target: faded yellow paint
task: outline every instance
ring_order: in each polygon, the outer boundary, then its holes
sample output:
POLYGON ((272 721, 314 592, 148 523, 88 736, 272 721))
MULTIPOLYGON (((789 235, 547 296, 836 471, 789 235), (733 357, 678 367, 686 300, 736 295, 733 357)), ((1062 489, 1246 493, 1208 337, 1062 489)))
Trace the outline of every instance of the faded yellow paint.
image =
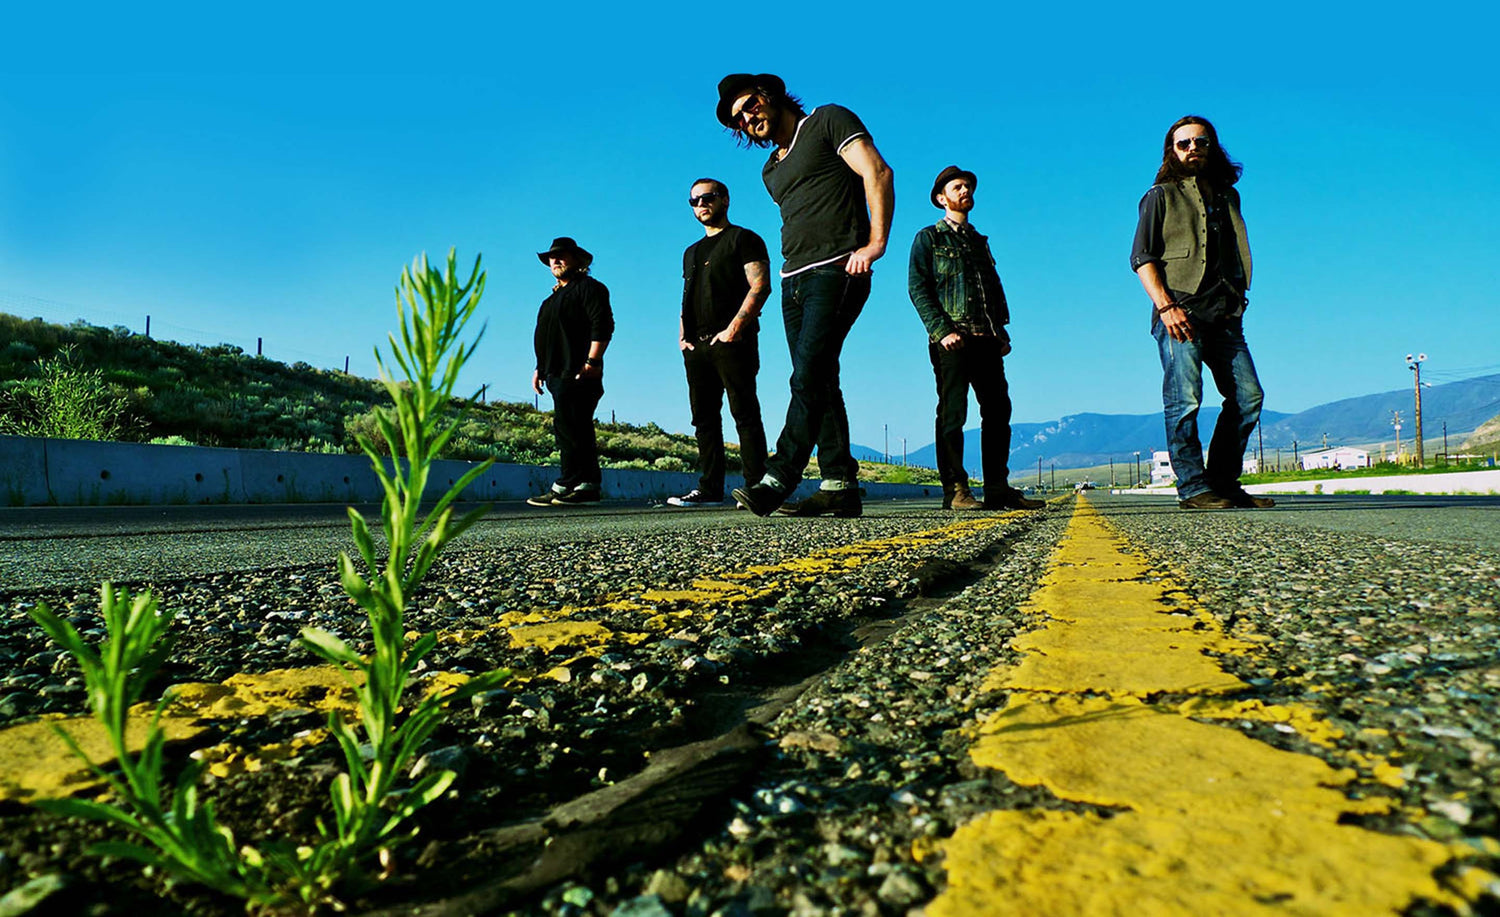
MULTIPOLYGON (((114 760, 114 751, 102 726, 90 716, 48 716, 39 720, 10 727, 0 734, 0 800, 23 800, 65 796, 102 784, 100 780, 72 754, 54 732, 53 726, 63 728, 93 761, 103 763, 114 760)), ((163 716, 160 724, 169 741, 191 738, 207 729, 192 717, 163 716)), ((153 708, 138 705, 133 711, 126 730, 127 747, 138 752, 143 745, 153 708)))
MULTIPOLYGON (((1309 709, 1224 698, 1245 686, 1213 664, 1213 656, 1248 652, 1254 643, 1231 638, 1178 588, 1151 571, 1082 499, 1041 586, 1026 607, 1043 625, 1020 641, 1023 661, 993 673, 986 687, 1009 693, 1005 708, 982 719, 970 755, 977 765, 1000 770, 1018 784, 1044 787, 1060 799, 1104 808, 1107 814, 1051 810, 991 812, 963 825, 945 845, 948 889, 926 909, 930 917, 963 917, 987 913, 1042 915, 1308 914, 1363 915, 1398 912, 1418 897, 1462 907, 1463 891, 1440 887, 1432 872, 1459 855, 1446 845, 1339 824, 1343 814, 1391 811, 1385 798, 1354 799, 1341 790, 1358 780, 1354 769, 1335 769, 1318 758, 1280 750, 1203 719, 1247 719, 1286 724, 1316 743, 1329 745, 1342 734, 1309 709), (1151 702, 1163 694, 1192 697, 1171 705, 1151 702)), ((1469 871, 1467 886, 1482 881, 1469 871)))
MULTIPOLYGON (((505 612, 487 627, 440 633, 442 644, 465 644, 490 636, 506 635, 512 647, 573 648, 581 655, 598 655, 611 645, 634 645, 696 622, 711 621, 715 606, 733 605, 772 596, 794 584, 811 581, 826 574, 1001 526, 1024 513, 1009 513, 962 521, 935 529, 830 549, 775 565, 758 566, 695 580, 689 589, 646 589, 636 596, 614 596, 591 606, 505 612), (615 630, 590 618, 639 614, 644 632, 615 630)), ((190 684, 174 686, 163 724, 172 742, 202 734, 213 721, 257 718, 285 710, 357 712, 355 696, 338 667, 312 666, 253 675, 235 674, 221 684, 190 684)), ((42 722, 0 728, 0 800, 66 795, 99 783, 42 722)), ((197 753, 220 775, 256 769, 326 737, 320 729, 287 743, 251 750, 223 744, 197 753)), ((88 717, 61 719, 78 735, 96 764, 114 760, 103 735, 88 717)), ((428 691, 450 691, 468 677, 454 673, 429 674, 428 691)), ((134 709, 130 734, 138 749, 151 707, 134 709)), ((544 672, 541 677, 562 678, 566 665, 544 672)), ((517 674, 514 679, 521 683, 534 676, 517 674)))
POLYGON ((270 744, 254 749, 246 749, 230 744, 222 744, 193 753, 193 757, 206 765, 210 773, 221 778, 241 773, 261 771, 267 763, 287 760, 297 756, 305 749, 319 744, 328 738, 327 730, 317 729, 300 733, 287 742, 270 744))

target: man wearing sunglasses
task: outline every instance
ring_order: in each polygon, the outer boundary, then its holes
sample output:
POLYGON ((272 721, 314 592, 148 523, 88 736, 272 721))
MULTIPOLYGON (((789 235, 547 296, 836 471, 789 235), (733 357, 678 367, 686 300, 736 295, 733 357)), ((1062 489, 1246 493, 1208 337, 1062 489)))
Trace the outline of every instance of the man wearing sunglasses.
POLYGON ((1151 324, 1164 373, 1163 396, 1167 442, 1182 509, 1269 508, 1273 500, 1250 495, 1239 482, 1245 450, 1259 419, 1263 394, 1243 333, 1242 318, 1251 277, 1251 256, 1236 188, 1243 167, 1229 158, 1209 120, 1189 115, 1176 121, 1165 134, 1162 161, 1153 185, 1142 199, 1130 263, 1153 304, 1151 324), (1202 372, 1206 364, 1224 401, 1205 462, 1197 422, 1202 396, 1202 372))
POLYGON ((679 347, 683 354, 698 451, 699 485, 687 494, 668 498, 667 504, 680 507, 711 506, 724 501, 725 455, 721 410, 725 394, 738 431, 743 474, 747 483, 759 481, 765 472, 767 446, 756 389, 758 368, 758 316, 770 293, 767 246, 758 234, 728 222, 729 195, 726 186, 714 178, 701 178, 692 184, 688 202, 706 235, 684 251, 683 266, 684 286, 679 328, 679 347))
POLYGON ((936 440, 938 469, 944 492, 943 508, 961 511, 987 509, 1040 509, 1045 503, 1027 498, 1008 483, 1012 407, 1002 359, 1012 351, 1005 325, 1009 322, 1008 304, 987 239, 969 221, 978 177, 954 164, 939 172, 930 191, 930 201, 945 212, 940 220, 919 230, 910 249, 908 293, 929 334, 929 354, 937 385, 936 440), (963 460, 965 423, 971 386, 981 412, 981 441, 985 491, 983 503, 972 494, 963 460))
POLYGON ((762 170, 763 181, 782 215, 782 311, 792 362, 788 414, 764 478, 733 491, 736 501, 762 517, 778 510, 787 515, 855 517, 862 513, 857 477, 858 465, 851 455, 847 415, 839 381, 839 357, 846 337, 869 296, 872 265, 885 253, 894 205, 893 173, 876 149, 866 128, 854 113, 837 105, 820 106, 809 113, 774 74, 727 75, 718 85, 717 119, 744 145, 773 148, 762 170), (798 484, 816 446, 822 483, 817 494, 793 505, 782 506, 798 484))

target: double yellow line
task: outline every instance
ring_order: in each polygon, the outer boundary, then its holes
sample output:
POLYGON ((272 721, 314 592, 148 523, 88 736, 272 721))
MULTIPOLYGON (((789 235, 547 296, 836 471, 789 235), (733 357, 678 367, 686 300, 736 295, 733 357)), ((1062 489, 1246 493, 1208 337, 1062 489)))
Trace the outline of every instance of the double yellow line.
POLYGON ((1394 914, 1419 897, 1460 909, 1494 876, 1459 865, 1446 885, 1434 879, 1434 870, 1461 856, 1464 849, 1340 823, 1345 814, 1388 812, 1394 804, 1378 792, 1361 798, 1361 786, 1400 781, 1389 762, 1356 758, 1363 771, 1332 767, 1316 756, 1280 750, 1204 719, 1262 720, 1281 724, 1326 747, 1343 735, 1309 708, 1237 701, 1230 696, 1249 687, 1217 665, 1214 656, 1254 653, 1255 642, 1231 637, 1182 588, 1159 575, 1082 499, 1040 587, 1024 608, 1040 625, 1013 644, 1023 653, 1020 663, 991 672, 986 688, 1007 693, 1005 706, 982 718, 969 754, 977 765, 1002 771, 1016 784, 1044 787, 1057 798, 1083 807, 993 811, 970 821, 944 844, 949 888, 926 909, 930 917, 971 917, 984 914, 1067 915, 1394 914))

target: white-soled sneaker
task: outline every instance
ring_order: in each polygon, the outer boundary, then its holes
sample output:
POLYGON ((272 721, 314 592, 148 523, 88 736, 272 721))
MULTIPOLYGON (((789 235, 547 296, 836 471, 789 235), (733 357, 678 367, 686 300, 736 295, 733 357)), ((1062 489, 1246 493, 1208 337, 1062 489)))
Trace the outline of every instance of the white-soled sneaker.
POLYGON ((668 505, 676 507, 697 507, 723 505, 724 501, 722 496, 716 497, 708 495, 696 488, 681 496, 671 496, 665 501, 668 505))

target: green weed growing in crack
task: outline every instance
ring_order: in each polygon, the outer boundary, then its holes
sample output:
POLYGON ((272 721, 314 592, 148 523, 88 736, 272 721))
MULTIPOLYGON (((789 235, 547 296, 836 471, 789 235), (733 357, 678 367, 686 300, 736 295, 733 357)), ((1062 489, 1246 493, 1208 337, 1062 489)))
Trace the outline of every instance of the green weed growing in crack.
POLYGON ((416 833, 402 826, 412 814, 443 794, 456 776, 451 770, 427 774, 408 786, 400 786, 424 742, 444 719, 446 705, 493 688, 510 676, 507 670, 476 676, 447 696, 428 693, 401 718, 401 699, 416 665, 436 646, 437 635, 429 632, 407 645, 403 618, 408 602, 444 547, 474 523, 486 511, 482 507, 455 520, 452 503, 467 486, 491 466, 493 459, 473 468, 450 487, 424 515, 420 507, 432 464, 464 419, 462 415, 444 419, 460 372, 484 331, 468 344, 460 339, 479 302, 486 281, 477 258, 469 280, 461 285, 455 275, 455 255, 450 249, 444 272, 431 271, 424 255, 403 271, 396 294, 402 337, 390 336, 391 356, 404 377, 398 381, 376 348, 381 380, 395 407, 376 416, 389 459, 365 436, 358 438, 383 486, 381 527, 388 549, 381 565, 368 522, 350 507, 352 537, 368 575, 343 551, 338 566, 344 590, 367 612, 374 650, 364 658, 336 636, 316 628, 304 628, 301 641, 310 649, 341 668, 358 697, 358 725, 348 723, 340 713, 330 713, 329 725, 343 752, 349 770, 335 778, 332 790, 334 826, 318 824, 324 842, 306 854, 305 866, 324 883, 360 875, 373 855, 385 862, 390 849, 416 833))
POLYGON ((103 728, 118 760, 119 776, 94 763, 65 729, 53 727, 70 750, 110 787, 117 802, 108 803, 67 798, 36 801, 39 807, 54 814, 115 824, 151 846, 125 841, 96 842, 90 852, 134 859, 179 880, 195 882, 256 904, 271 904, 282 900, 267 878, 258 854, 250 848, 238 849, 231 831, 217 822, 211 801, 199 803, 197 785, 202 766, 193 762, 183 770, 166 806, 162 806, 165 735, 159 723, 165 699, 157 706, 138 756, 130 754, 126 738, 130 707, 138 701, 145 685, 169 653, 173 640, 167 633, 169 618, 159 611, 157 600, 149 591, 133 596, 106 583, 101 588, 101 609, 107 636, 98 650, 86 644, 76 629, 41 602, 29 612, 54 642, 76 658, 84 677, 91 711, 103 728))
POLYGON ((36 805, 55 814, 113 823, 151 846, 118 840, 93 845, 94 853, 132 858, 179 880, 199 883, 261 909, 313 911, 325 904, 341 907, 333 894, 366 885, 372 858, 388 867, 390 850, 416 833, 407 823, 414 813, 443 794, 456 777, 452 770, 426 774, 408 785, 405 775, 452 703, 491 689, 511 676, 505 669, 479 675, 448 694, 429 693, 405 712, 400 706, 414 669, 437 644, 432 632, 407 643, 403 622, 406 606, 444 547, 484 513, 484 507, 455 520, 453 502, 494 460, 476 466, 455 483, 425 514, 420 508, 432 465, 463 420, 463 413, 444 421, 459 374, 484 331, 467 344, 460 339, 478 304, 485 282, 478 257, 467 283, 457 282, 453 250, 442 273, 430 271, 425 255, 403 270, 396 296, 402 337, 390 336, 391 356, 404 375, 398 382, 376 348, 382 382, 395 403, 392 412, 378 414, 378 428, 392 458, 387 461, 366 436, 359 439, 383 487, 381 528, 389 550, 381 565, 368 522, 350 507, 352 535, 369 577, 342 551, 337 564, 345 591, 367 612, 374 650, 365 658, 327 630, 304 628, 301 641, 312 651, 340 667, 358 697, 358 724, 331 713, 329 723, 349 769, 335 778, 331 791, 334 825, 318 822, 318 843, 295 847, 284 841, 237 847, 232 832, 216 820, 212 804, 197 797, 201 765, 187 765, 164 807, 165 734, 159 723, 167 699, 158 704, 139 755, 130 755, 126 735, 130 709, 171 649, 168 620, 149 591, 133 597, 104 583, 101 604, 107 636, 97 651, 86 643, 74 627, 40 603, 29 612, 52 640, 75 658, 83 671, 93 715, 103 726, 118 760, 119 777, 95 764, 68 733, 58 728, 62 741, 110 786, 118 803, 63 799, 39 800, 36 805))

